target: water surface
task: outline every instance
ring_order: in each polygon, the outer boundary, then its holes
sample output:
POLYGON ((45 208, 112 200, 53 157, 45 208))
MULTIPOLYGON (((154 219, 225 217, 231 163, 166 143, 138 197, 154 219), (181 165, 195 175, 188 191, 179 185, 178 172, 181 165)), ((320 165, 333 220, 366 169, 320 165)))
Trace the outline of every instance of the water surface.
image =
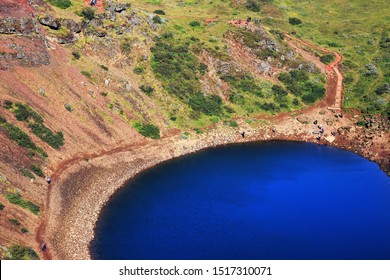
POLYGON ((350 152, 330 147, 304 143, 280 142, 268 142, 226 146, 207 150, 167 162, 138 175, 116 194, 103 210, 97 225, 95 238, 90 245, 93 259, 390 259, 390 179, 376 164, 350 152))

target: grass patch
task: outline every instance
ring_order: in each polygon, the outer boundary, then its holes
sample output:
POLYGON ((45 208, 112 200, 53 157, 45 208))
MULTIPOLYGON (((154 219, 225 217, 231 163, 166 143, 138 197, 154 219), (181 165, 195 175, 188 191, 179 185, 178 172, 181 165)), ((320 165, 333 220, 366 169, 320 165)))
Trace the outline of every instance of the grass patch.
POLYGON ((31 172, 26 169, 22 167, 21 167, 18 169, 22 172, 23 176, 24 176, 30 179, 35 179, 35 178, 31 172))
MULTIPOLYGON (((29 106, 26 104, 19 103, 15 103, 12 110, 17 120, 26 122, 31 130, 36 135, 42 140, 47 143, 54 148, 60 148, 64 144, 64 140, 63 133, 60 131, 55 134, 48 128, 43 124, 43 120, 41 116, 29 106)), ((21 134, 23 133, 18 132, 21 138, 25 141, 27 141, 26 137, 21 134)), ((42 150, 37 150, 37 152, 41 154, 42 150)), ((36 149, 36 145, 35 147, 31 147, 32 149, 36 149)))
POLYGON ((31 165, 31 169, 36 175, 40 177, 44 177, 45 175, 41 168, 39 166, 35 165, 31 165))
POLYGON ((13 204, 18 205, 23 208, 27 209, 33 213, 33 214, 38 215, 40 211, 40 207, 29 201, 23 199, 20 193, 18 192, 14 193, 10 193, 6 194, 6 197, 9 202, 13 204))
POLYGON ((10 221, 13 225, 20 226, 21 225, 20 221, 17 219, 9 219, 9 223, 10 221))
POLYGON ((238 125, 236 121, 232 120, 231 120, 224 121, 224 124, 230 127, 236 128, 237 126, 238 128, 238 125))
POLYGON ((62 9, 66 9, 70 7, 71 5, 72 7, 72 2, 69 0, 48 0, 48 2, 52 5, 62 9))
POLYGON ((9 248, 8 253, 10 254, 4 259, 9 260, 39 260, 39 258, 37 254, 32 248, 20 245, 13 245, 13 246, 9 248))
POLYGON ((155 139, 160 139, 160 129, 156 126, 152 124, 145 124, 145 125, 139 122, 136 122, 133 127, 142 135, 148 138, 155 139))

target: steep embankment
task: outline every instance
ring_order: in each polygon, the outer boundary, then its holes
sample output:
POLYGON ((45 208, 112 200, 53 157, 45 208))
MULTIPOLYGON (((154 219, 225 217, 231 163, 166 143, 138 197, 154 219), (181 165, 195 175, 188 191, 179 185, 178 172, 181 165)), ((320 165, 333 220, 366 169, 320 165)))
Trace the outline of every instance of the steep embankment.
MULTIPOLYGON (((4 207, 0 215, 0 243, 5 257, 9 246, 20 244, 32 247, 44 259, 89 259, 88 248, 100 210, 111 195, 135 174, 160 162, 205 148, 230 143, 273 139, 307 141, 338 146, 351 150, 379 163, 384 170, 389 170, 389 152, 386 146, 389 140, 388 123, 379 117, 364 120, 367 128, 355 125, 363 119, 358 113, 330 110, 329 106, 341 106, 342 78, 337 69, 340 57, 326 67, 312 52, 320 50, 315 45, 288 36, 287 43, 273 38, 261 25, 252 24, 248 31, 243 24, 225 34, 226 51, 204 47, 200 52, 198 38, 180 38, 169 43, 176 44, 174 50, 201 69, 188 72, 180 66, 188 61, 177 61, 174 66, 185 74, 207 97, 213 94, 220 96, 221 100, 219 115, 208 115, 202 104, 195 103, 190 107, 185 100, 166 92, 167 85, 179 86, 175 79, 157 79, 150 65, 156 66, 149 48, 155 44, 155 37, 164 31, 162 23, 147 12, 116 3, 87 20, 66 12, 54 10, 42 1, 1 1, 0 26, 0 117, 0 202, 4 207), (302 68, 307 69, 307 75, 317 75, 314 65, 328 76, 325 98, 312 106, 302 106, 300 97, 296 97, 300 110, 273 115, 259 109, 258 103, 263 100, 291 106, 292 94, 283 91, 282 99, 276 99, 269 83, 279 83, 277 75, 302 68), (160 140, 149 139, 139 134, 140 124, 154 124, 160 128, 160 140), (242 94, 244 103, 234 103, 231 96, 246 88, 259 90, 255 97, 250 91, 242 94), (314 119, 325 128, 325 132, 318 141, 318 126, 313 124, 314 119), (45 253, 40 252, 40 245, 45 242, 49 246, 45 253), (51 176, 53 184, 47 185, 44 175, 51 176), (56 12, 70 17, 65 19, 55 16, 56 12), (41 4, 42 12, 31 7, 41 4), (241 136, 240 131, 246 131, 245 140, 241 136)), ((168 67, 173 66, 163 58, 177 55, 164 50, 159 54, 168 67)), ((170 40, 168 31, 164 36, 170 40)), ((162 46, 170 45, 160 41, 162 46)))

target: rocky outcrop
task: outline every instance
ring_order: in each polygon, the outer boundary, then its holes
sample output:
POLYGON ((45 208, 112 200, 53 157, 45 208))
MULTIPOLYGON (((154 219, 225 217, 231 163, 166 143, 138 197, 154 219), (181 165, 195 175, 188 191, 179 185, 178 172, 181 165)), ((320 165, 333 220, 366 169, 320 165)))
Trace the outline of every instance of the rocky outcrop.
POLYGON ((10 18, 4 18, 0 19, 0 34, 20 34, 24 35, 37 34, 39 33, 38 25, 35 19, 31 18, 23 18, 25 17, 18 18, 14 18, 8 17, 10 18))
POLYGON ((52 29, 57 30, 61 28, 60 20, 52 17, 53 16, 47 15, 44 17, 39 18, 39 21, 42 25, 47 26, 52 29))
POLYGON ((81 24, 71 19, 62 19, 61 18, 60 23, 64 26, 70 31, 74 33, 80 33, 81 31, 81 24))

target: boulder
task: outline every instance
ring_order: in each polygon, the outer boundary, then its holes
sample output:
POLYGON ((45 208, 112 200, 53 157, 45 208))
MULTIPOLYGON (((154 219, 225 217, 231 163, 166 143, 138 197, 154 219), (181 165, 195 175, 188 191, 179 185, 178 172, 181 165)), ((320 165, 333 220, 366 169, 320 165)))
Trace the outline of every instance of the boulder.
POLYGON ((75 21, 71 19, 62 19, 61 18, 60 23, 72 32, 76 33, 80 33, 81 31, 81 25, 75 21))
POLYGON ((59 20, 52 17, 53 16, 47 15, 45 17, 39 18, 39 21, 42 25, 47 26, 52 29, 56 30, 60 29, 61 25, 59 20))

